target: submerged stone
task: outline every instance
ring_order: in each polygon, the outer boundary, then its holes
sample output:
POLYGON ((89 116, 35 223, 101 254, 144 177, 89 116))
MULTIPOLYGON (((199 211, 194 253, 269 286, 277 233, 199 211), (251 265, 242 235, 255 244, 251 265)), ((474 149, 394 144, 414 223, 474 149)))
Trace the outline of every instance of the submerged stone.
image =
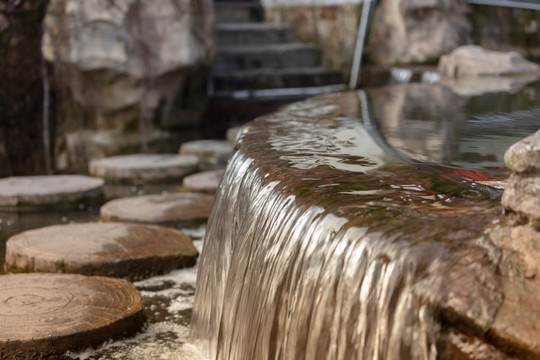
POLYGON ((88 277, 77 275, 55 274, 19 274, 15 275, 0 276, 0 351, 2 359, 11 360, 47 358, 62 355, 66 352, 99 345, 108 340, 132 335, 140 329, 144 322, 144 318, 141 297, 133 285, 124 280, 101 277, 88 277))
POLYGON ((167 226, 178 228, 198 226, 206 222, 210 213, 214 199, 213 195, 194 193, 174 193, 176 194, 158 195, 151 195, 119 199, 108 202, 100 209, 101 217, 103 221, 115 221, 141 223, 167 226))
POLYGON ((190 191, 198 191, 211 193, 215 193, 218 187, 224 172, 223 168, 216 170, 212 170, 194 174, 187 176, 183 179, 183 187, 190 191))
POLYGON ((96 160, 92 160, 89 165, 89 172, 94 176, 104 178, 106 182, 117 183, 140 184, 179 181, 185 176, 196 171, 198 167, 199 160, 196 156, 190 155, 160 154, 134 154, 132 155, 117 156, 96 160))
POLYGON ((43 176, 12 177, 0 179, 0 210, 9 211, 42 209, 47 208, 58 208, 75 207, 84 202, 101 200, 103 193, 103 180, 86 176, 76 175, 47 175, 43 176))
POLYGON ((26 272, 75 273, 87 275, 101 275, 134 279, 139 279, 194 265, 198 254, 189 237, 183 232, 171 229, 147 225, 116 223, 94 224, 72 224, 51 226, 27 231, 12 237, 6 242, 6 257, 5 264, 6 270, 13 272, 26 272))

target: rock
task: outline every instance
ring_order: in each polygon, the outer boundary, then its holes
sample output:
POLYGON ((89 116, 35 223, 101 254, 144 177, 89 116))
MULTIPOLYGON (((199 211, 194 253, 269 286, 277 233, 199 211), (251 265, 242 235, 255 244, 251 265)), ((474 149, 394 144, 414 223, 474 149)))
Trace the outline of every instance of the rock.
POLYGON ((74 351, 101 344, 111 339, 132 335, 138 331, 144 322, 143 310, 141 297, 133 285, 124 280, 99 277, 88 277, 77 275, 55 274, 20 274, 0 277, 0 352, 4 360, 39 359, 60 356, 69 350, 74 351))
POLYGON ((504 207, 523 216, 539 226, 540 226, 540 176, 537 174, 513 174, 507 181, 502 198, 502 203, 504 207))
POLYGON ((162 154, 132 154, 134 155, 117 156, 101 159, 91 161, 89 165, 89 171, 93 176, 102 177, 108 182, 115 183, 140 184, 179 181, 185 176, 196 171, 198 167, 199 160, 196 156, 190 155, 162 154))
POLYGON ((370 59, 377 64, 390 65, 432 62, 456 47, 470 42, 471 25, 467 16, 469 8, 466 0, 387 0, 379 3, 375 10, 370 31, 369 48, 370 59))
POLYGON ((487 50, 481 47, 473 45, 468 45, 457 48, 447 55, 441 57, 439 62, 438 71, 442 77, 455 78, 475 76, 491 76, 520 75, 540 72, 540 65, 530 62, 518 53, 514 51, 508 52, 502 52, 487 50))
POLYGON ((76 207, 82 202, 93 202, 101 200, 103 193, 103 180, 81 175, 52 175, 48 176, 38 176, 12 177, 0 179, 0 209, 12 211, 41 209, 46 208, 63 208, 76 207))
POLYGON ((153 226, 137 224, 111 223, 103 224, 92 223, 88 224, 72 224, 51 226, 27 231, 12 237, 6 242, 6 270, 13 272, 25 272, 74 273, 86 275, 100 275, 133 279, 139 279, 168 272, 174 269, 195 265, 197 252, 189 237, 181 231, 153 226))
POLYGON ((179 193, 175 194, 141 196, 114 200, 107 203, 100 210, 102 221, 116 221, 142 223, 167 226, 179 228, 196 226, 206 222, 209 216, 211 210, 214 197, 213 195, 194 193, 179 193))
POLYGON ((211 193, 215 193, 220 183, 222 177, 224 173, 224 169, 220 169, 216 170, 212 170, 194 174, 187 176, 183 179, 183 187, 190 191, 198 191, 211 193))
POLYGON ((505 162, 509 168, 518 173, 536 173, 540 178, 540 129, 535 134, 531 135, 510 147, 505 154, 505 162))
POLYGON ((46 59, 62 65, 63 74, 68 77, 66 83, 78 104, 82 105, 86 122, 102 129, 120 128, 124 129, 138 127, 139 117, 151 121, 155 123, 166 121, 175 115, 184 114, 176 120, 191 122, 194 114, 189 113, 198 106, 180 105, 197 98, 195 88, 205 84, 206 70, 210 65, 212 48, 212 31, 213 9, 209 0, 159 0, 152 3, 138 0, 126 0, 81 2, 77 0, 52 0, 49 5, 44 24, 42 52, 46 59), (185 94, 185 89, 190 89, 189 93, 185 94), (180 96, 183 102, 177 101, 180 96))
POLYGON ((225 166, 234 149, 234 142, 226 140, 198 140, 187 142, 182 144, 179 150, 179 153, 185 155, 197 155, 201 160, 201 169, 213 169, 226 167, 225 166))

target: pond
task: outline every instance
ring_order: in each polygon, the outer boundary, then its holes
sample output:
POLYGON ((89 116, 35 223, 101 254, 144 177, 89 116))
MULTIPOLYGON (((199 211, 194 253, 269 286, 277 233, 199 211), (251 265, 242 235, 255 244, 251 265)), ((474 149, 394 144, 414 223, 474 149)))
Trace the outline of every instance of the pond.
MULTIPOLYGON (((221 200, 209 223, 209 242, 221 228, 238 231, 231 207, 242 195, 234 192, 241 186, 264 206, 271 198, 271 189, 278 188, 287 196, 294 196, 301 209, 314 205, 368 228, 370 232, 393 233, 393 218, 399 219, 402 230, 416 231, 423 226, 430 227, 437 214, 450 214, 433 227, 433 236, 440 236, 440 246, 430 247, 430 237, 424 235, 413 248, 400 244, 402 250, 419 249, 426 255, 415 264, 438 266, 441 272, 445 266, 429 262, 425 257, 436 257, 453 249, 455 242, 448 239, 441 227, 457 229, 464 210, 477 209, 476 221, 496 218, 500 212, 498 204, 508 172, 503 161, 503 154, 510 145, 538 129, 540 110, 540 83, 536 82, 514 92, 496 92, 472 96, 458 95, 447 87, 437 84, 409 84, 329 95, 290 106, 278 115, 245 127, 239 150, 230 163, 219 195, 221 200), (263 178, 265 173, 270 174, 268 181, 263 178), (250 173, 255 163, 258 170, 250 173), (235 196, 227 201, 226 194, 235 196), (414 223, 410 219, 424 219, 414 223)), ((107 344, 101 349, 68 354, 71 358, 129 359, 156 358, 200 359, 205 357, 186 339, 190 327, 197 269, 193 268, 135 283, 142 294, 149 326, 135 338, 107 344)), ((204 289, 196 289, 201 299, 195 309, 203 315, 210 311, 209 299, 221 299, 227 291, 238 302, 221 304, 233 307, 224 324, 239 338, 250 338, 253 328, 238 329, 239 324, 250 322, 259 303, 250 297, 244 298, 237 286, 243 275, 242 271, 228 273, 231 259, 213 248, 203 256, 204 276, 199 279, 199 286, 207 280, 204 289), (230 277, 223 283, 208 280, 211 271, 222 271, 230 277), (216 261, 226 268, 215 267, 211 261, 216 261), (220 261, 211 256, 223 256, 220 261)), ((20 213, 0 213, 0 258, 4 259, 5 243, 10 236, 25 230, 48 225, 75 222, 99 221, 99 207, 82 206, 72 211, 20 213)), ((282 213, 280 219, 263 225, 253 218, 252 224, 244 223, 243 231, 274 231, 276 235, 285 232, 320 231, 311 227, 318 215, 312 211, 288 213, 277 202, 272 209, 256 211, 282 213)), ((280 338, 281 331, 298 328, 293 318, 287 317, 284 329, 275 329, 271 338, 258 337, 262 347, 248 349, 228 335, 219 339, 228 351, 254 354, 279 340, 282 351, 293 351, 292 339, 280 338)), ((282 248, 260 247, 268 259, 259 258, 260 272, 268 275, 270 286, 281 286, 270 277, 279 270, 264 267, 283 252, 295 250, 280 242, 282 248)), ((211 340, 204 347, 212 353, 219 338, 199 314, 195 336, 200 339, 206 336, 211 340)), ((480 230, 469 226, 458 235, 459 244, 467 244, 466 237, 480 230)), ((200 251, 204 229, 188 229, 200 251)), ((489 312, 492 308, 486 296, 494 294, 479 294, 479 309, 489 312)), ((144 194, 144 189, 127 188, 114 191, 130 196, 144 194)), ((309 284, 305 284, 306 293, 296 286, 297 296, 305 301, 295 306, 307 305, 309 284)), ((322 311, 319 334, 330 329, 322 311)), ((339 232, 344 220, 334 219, 330 228, 339 232)), ((408 275, 399 279, 387 272, 387 282, 406 281, 408 275)), ((176 189, 156 187, 146 192, 176 191, 176 189)), ((304 334, 302 341, 316 341, 317 337, 304 334)), ((370 271, 382 272, 381 263, 377 263, 370 271)), ((365 349, 376 350, 369 337, 365 349)), ((320 254, 321 264, 329 259, 320 254)), ((246 247, 259 245, 246 242, 246 247)), ((407 266, 400 261, 396 267, 407 266)), ((422 326, 436 326, 423 322, 422 326)), ((368 306, 380 306, 375 302, 368 306)))

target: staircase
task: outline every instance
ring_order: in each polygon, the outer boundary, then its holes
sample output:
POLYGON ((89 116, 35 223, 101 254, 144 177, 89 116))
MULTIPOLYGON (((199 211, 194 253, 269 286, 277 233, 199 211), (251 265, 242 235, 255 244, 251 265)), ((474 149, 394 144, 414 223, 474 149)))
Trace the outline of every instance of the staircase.
POLYGON ((241 124, 251 120, 260 115, 271 112, 285 104, 311 96, 344 89, 342 82, 342 75, 338 72, 328 70, 321 66, 320 51, 316 46, 295 41, 290 27, 264 21, 264 10, 257 0, 232 1, 228 0, 214 0, 216 18, 215 33, 217 52, 213 71, 209 80, 209 90, 210 102, 207 129, 215 135, 221 135, 229 126, 241 124))

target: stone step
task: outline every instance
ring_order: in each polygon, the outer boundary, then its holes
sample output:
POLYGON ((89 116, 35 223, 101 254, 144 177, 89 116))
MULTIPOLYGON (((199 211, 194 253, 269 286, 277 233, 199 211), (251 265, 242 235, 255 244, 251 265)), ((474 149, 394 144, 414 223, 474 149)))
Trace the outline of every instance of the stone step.
POLYGON ((107 183, 140 184, 159 183, 179 181, 186 175, 196 172, 199 164, 199 159, 194 156, 170 154, 132 154, 92 160, 89 165, 89 171, 91 175, 104 178, 107 183))
POLYGON ((263 89, 296 88, 315 87, 342 83, 342 78, 341 74, 337 72, 329 71, 322 67, 309 67, 307 68, 264 69, 257 69, 226 71, 217 71, 213 73, 214 88, 216 92, 242 89, 246 90, 263 89))
POLYGON ((80 204, 91 203, 102 201, 104 180, 91 177, 79 175, 46 175, 44 176, 31 176, 11 177, 0 179, 0 210, 5 211, 18 211, 25 210, 77 208, 80 204))
POLYGON ((216 56, 215 67, 216 70, 227 69, 245 69, 268 68, 308 67, 318 66, 320 63, 320 51, 316 46, 308 44, 291 43, 285 44, 256 45, 228 47, 219 50, 216 56))
POLYGON ((216 38, 216 44, 221 48, 232 45, 247 45, 279 43, 293 42, 294 38, 290 27, 266 22, 258 23, 246 22, 244 23, 226 23, 216 24, 215 28, 216 38))
POLYGON ((209 216, 213 204, 214 196, 209 194, 195 193, 189 193, 186 192, 163 195, 152 195, 124 198, 111 201, 101 207, 100 212, 102 221, 113 222, 117 221, 124 222, 139 223, 172 227, 179 229, 196 227, 205 223, 209 216))
POLYGON ((136 280, 168 272, 172 270, 192 266, 196 264, 197 251, 188 235, 180 231, 168 228, 141 224, 109 223, 89 223, 85 224, 73 224, 57 225, 26 231, 11 237, 6 244, 6 252, 5 269, 10 272, 20 272, 75 273, 85 275, 101 275, 136 280))
POLYGON ((215 193, 218 188, 224 173, 224 169, 214 170, 206 171, 186 176, 183 180, 182 186, 189 191, 194 191, 208 193, 215 193))
POLYGON ((225 2, 215 3, 214 10, 215 8, 215 15, 216 23, 227 22, 255 22, 264 20, 264 9, 258 2, 240 1, 229 1, 225 2))
POLYGON ((232 142, 226 140, 214 139, 207 139, 203 140, 197 140, 183 143, 179 149, 179 153, 183 155, 188 155, 197 156, 200 160, 200 166, 201 170, 211 170, 223 168, 226 166, 229 159, 234 150, 235 144, 232 142))
POLYGON ((64 358, 66 351, 75 351, 98 346, 110 340, 133 335, 144 325, 144 318, 142 300, 140 294, 132 284, 124 280, 101 277, 90 277, 67 274, 19 274, 0 277, 0 359, 7 360, 64 358))

